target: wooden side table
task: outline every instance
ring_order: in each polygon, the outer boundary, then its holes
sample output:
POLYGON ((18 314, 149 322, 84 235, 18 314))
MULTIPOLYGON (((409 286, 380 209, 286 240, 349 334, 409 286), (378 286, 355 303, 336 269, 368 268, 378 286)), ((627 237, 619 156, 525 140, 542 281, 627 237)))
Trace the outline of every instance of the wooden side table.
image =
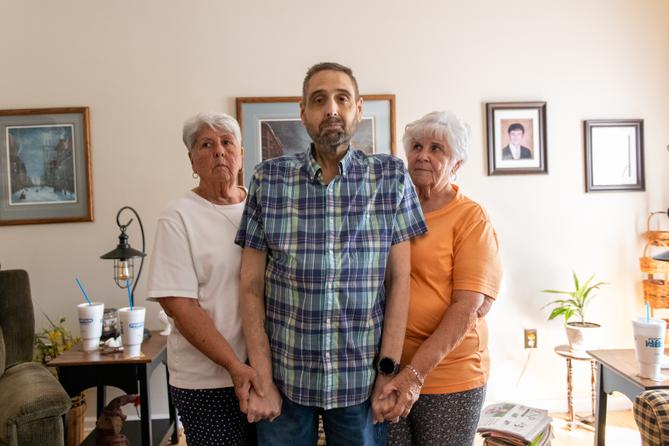
POLYGON ((571 430, 580 424, 584 424, 590 428, 594 427, 595 421, 596 382, 596 362, 588 353, 581 351, 574 351, 567 345, 560 345, 554 348, 556 354, 566 359, 567 367, 567 392, 568 414, 568 424, 571 430), (591 415, 584 417, 577 416, 574 411, 573 398, 573 371, 572 360, 581 361, 589 361, 591 370, 591 394, 592 408, 591 415))
MULTIPOLYGON (((171 440, 173 444, 177 444, 176 415, 167 384, 168 408, 169 420, 152 420, 150 411, 149 380, 152 373, 159 365, 164 364, 168 382, 169 375, 166 364, 167 353, 165 336, 161 336, 158 331, 151 331, 152 336, 144 341, 141 347, 142 356, 128 358, 121 352, 103 355, 100 351, 90 352, 83 352, 80 344, 69 350, 48 363, 48 366, 58 367, 59 381, 69 395, 74 396, 91 387, 97 387, 97 416, 99 417, 105 402, 105 386, 114 386, 130 394, 140 394, 140 422, 125 421, 122 432, 128 436, 131 445, 153 446, 162 445, 172 429, 171 440)), ((95 445, 96 433, 95 429, 82 444, 87 445, 95 445)))
MULTIPOLYGON (((669 379, 660 382, 638 377, 639 366, 633 349, 616 349, 614 350, 596 350, 587 352, 598 362, 598 372, 597 399, 595 441, 595 446, 605 446, 605 430, 607 410, 607 395, 615 391, 621 392, 633 402, 636 396, 645 390, 658 389, 669 389, 669 379)), ((665 354, 669 353, 665 348, 665 354)))

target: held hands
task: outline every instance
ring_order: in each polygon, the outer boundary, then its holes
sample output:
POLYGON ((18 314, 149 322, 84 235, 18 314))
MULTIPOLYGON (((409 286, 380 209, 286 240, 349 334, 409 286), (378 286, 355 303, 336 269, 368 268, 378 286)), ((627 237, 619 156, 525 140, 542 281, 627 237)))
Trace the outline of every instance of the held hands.
POLYGON ((372 402, 373 407, 374 423, 386 420, 394 423, 398 422, 400 417, 404 418, 407 417, 414 403, 418 400, 423 383, 422 379, 407 366, 402 369, 391 381, 383 385, 381 392, 378 396, 379 406, 379 414, 374 412, 374 399, 372 402), (382 403, 394 401, 392 405, 382 403))
POLYGON ((395 407, 397 400, 397 394, 391 392, 387 395, 382 395, 386 385, 390 384, 392 378, 384 375, 378 374, 376 380, 372 394, 371 401, 373 421, 374 424, 381 423, 386 420, 385 415, 395 407))
POLYGON ((240 402, 240 408, 243 412, 247 411, 243 409, 247 406, 251 388, 256 389, 256 391, 262 398, 265 394, 260 389, 260 380, 256 371, 250 366, 239 361, 236 361, 233 365, 228 368, 230 374, 234 385, 236 395, 240 402))
POLYGON ((266 419, 272 422, 281 414, 282 399, 280 393, 272 381, 265 392, 266 396, 262 397, 256 392, 255 388, 252 388, 249 395, 248 404, 245 411, 241 406, 241 401, 240 403, 240 407, 243 412, 247 414, 247 421, 250 423, 257 422, 266 419))

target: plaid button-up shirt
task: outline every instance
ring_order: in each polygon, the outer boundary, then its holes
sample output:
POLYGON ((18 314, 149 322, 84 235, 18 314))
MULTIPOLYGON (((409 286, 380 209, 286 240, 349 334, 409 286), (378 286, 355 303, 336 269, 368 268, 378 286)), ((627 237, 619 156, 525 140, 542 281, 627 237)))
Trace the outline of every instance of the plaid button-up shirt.
POLYGON ((265 282, 266 329, 270 344, 274 379, 279 389, 291 400, 299 404, 329 409, 362 403, 369 398, 375 377, 373 361, 379 349, 385 304, 384 281, 388 256, 392 245, 422 234, 427 230, 416 192, 402 161, 387 155, 368 155, 350 148, 340 163, 340 173, 328 185, 322 184, 322 171, 309 150, 303 153, 267 160, 257 167, 250 184, 246 206, 236 240, 237 245, 267 251, 265 282))

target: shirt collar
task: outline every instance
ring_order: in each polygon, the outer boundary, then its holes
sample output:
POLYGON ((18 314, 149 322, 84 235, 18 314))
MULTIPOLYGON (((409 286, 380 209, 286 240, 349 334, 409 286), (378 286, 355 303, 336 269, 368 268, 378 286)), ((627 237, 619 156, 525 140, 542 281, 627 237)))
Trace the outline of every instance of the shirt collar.
MULTIPOLYGON (((313 156, 314 144, 312 143, 307 151, 307 159, 306 164, 308 176, 312 180, 321 178, 321 168, 313 156)), ((340 175, 345 176, 349 172, 353 162, 353 151, 349 144, 349 146, 345 155, 339 162, 339 171, 340 175)))

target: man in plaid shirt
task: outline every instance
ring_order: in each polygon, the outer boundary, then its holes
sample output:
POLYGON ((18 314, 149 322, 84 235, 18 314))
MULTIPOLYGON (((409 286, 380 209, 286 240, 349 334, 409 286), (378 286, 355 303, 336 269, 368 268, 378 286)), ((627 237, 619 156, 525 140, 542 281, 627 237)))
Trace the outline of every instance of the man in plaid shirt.
POLYGON ((334 63, 323 63, 310 68, 304 80, 300 116, 313 142, 306 152, 268 160, 258 165, 252 178, 236 243, 243 248, 240 289, 242 320, 249 359, 262 384, 247 395, 240 392, 240 406, 251 422, 257 421, 259 445, 316 445, 318 415, 322 413, 328 445, 385 445, 386 427, 383 416, 393 408, 395 396, 380 399, 381 389, 399 369, 409 301, 410 239, 427 231, 415 190, 402 161, 389 155, 367 155, 349 146, 362 115, 362 99, 350 68, 334 63))

